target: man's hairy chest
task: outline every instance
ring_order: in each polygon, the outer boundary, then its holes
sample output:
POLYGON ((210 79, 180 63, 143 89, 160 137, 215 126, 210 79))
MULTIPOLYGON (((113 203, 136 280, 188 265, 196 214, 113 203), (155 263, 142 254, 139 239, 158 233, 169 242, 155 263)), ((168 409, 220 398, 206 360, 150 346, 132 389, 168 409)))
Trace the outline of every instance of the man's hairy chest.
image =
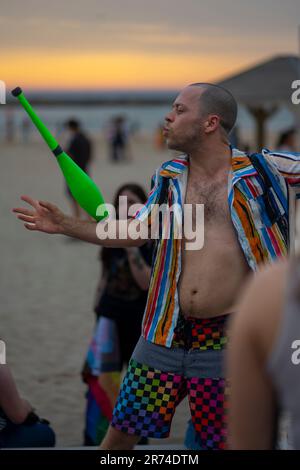
POLYGON ((215 181, 189 182, 187 189, 185 203, 194 205, 197 204, 204 204, 204 212, 205 222, 220 221, 229 220, 229 211, 227 191, 227 181, 215 181))

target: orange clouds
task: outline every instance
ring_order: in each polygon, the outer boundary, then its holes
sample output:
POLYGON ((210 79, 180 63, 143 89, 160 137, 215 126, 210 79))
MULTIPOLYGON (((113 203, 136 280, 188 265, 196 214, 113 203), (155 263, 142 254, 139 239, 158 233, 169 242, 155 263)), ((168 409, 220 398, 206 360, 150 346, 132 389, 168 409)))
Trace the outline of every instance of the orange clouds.
POLYGON ((52 50, 41 52, 27 50, 23 55, 13 50, 8 54, 2 54, 1 77, 9 87, 19 84, 24 87, 40 89, 44 88, 58 89, 62 88, 75 89, 149 89, 179 88, 191 82, 214 80, 247 64, 237 57, 229 62, 225 57, 207 57, 193 53, 189 54, 144 54, 138 52, 82 53, 59 52, 52 50))

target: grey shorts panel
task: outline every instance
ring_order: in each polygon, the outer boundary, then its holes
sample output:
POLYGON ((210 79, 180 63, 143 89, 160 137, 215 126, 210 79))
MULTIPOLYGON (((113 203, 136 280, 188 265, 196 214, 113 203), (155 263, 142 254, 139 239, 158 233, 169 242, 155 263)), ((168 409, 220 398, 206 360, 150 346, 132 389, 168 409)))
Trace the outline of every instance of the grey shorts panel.
POLYGON ((178 348, 169 348, 155 344, 146 340, 141 336, 132 355, 133 359, 140 363, 156 369, 160 371, 178 374, 188 378, 196 377, 203 378, 220 378, 224 377, 224 361, 225 349, 221 350, 195 350, 188 351, 178 348))

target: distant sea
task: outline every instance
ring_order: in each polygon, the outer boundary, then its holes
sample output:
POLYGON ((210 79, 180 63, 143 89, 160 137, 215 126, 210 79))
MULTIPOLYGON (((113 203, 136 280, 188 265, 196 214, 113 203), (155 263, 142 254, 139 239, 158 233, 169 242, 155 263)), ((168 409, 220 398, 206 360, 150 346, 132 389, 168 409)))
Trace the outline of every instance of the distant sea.
MULTIPOLYGON (((153 134, 171 107, 172 102, 176 95, 175 91, 156 91, 128 91, 100 92, 51 92, 47 91, 26 93, 29 99, 37 103, 34 107, 49 128, 58 136, 63 130, 64 122, 70 118, 77 118, 92 136, 103 134, 113 116, 120 115, 126 117, 128 129, 145 134, 153 134)), ((5 134, 5 123, 8 119, 13 122, 13 126, 17 136, 22 136, 22 130, 27 117, 20 105, 11 105, 14 99, 8 96, 6 105, 0 105, 0 134, 2 139, 5 134)), ((269 130, 277 133, 294 125, 294 117, 289 110, 283 108, 274 115, 268 122, 269 130)), ((248 133, 254 129, 254 121, 245 108, 240 105, 237 125, 240 131, 248 133)), ((31 125, 27 131, 30 140, 36 140, 36 133, 31 125)))

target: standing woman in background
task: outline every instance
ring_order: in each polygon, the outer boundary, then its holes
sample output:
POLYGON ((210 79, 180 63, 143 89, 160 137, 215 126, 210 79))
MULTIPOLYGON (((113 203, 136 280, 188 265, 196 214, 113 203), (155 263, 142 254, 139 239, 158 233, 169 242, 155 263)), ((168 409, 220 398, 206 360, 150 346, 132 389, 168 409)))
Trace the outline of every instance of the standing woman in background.
MULTIPOLYGON (((82 375, 88 386, 85 431, 85 445, 97 445, 101 443, 112 417, 112 412, 119 392, 122 370, 128 363, 134 348, 141 334, 141 324, 146 303, 151 271, 151 265, 153 246, 152 241, 147 241, 144 245, 138 248, 101 248, 100 257, 102 264, 102 273, 97 291, 95 310, 98 322, 90 345, 82 375)), ((126 196, 128 209, 133 204, 144 204, 147 198, 143 189, 138 184, 125 184, 117 191, 114 202, 118 220, 120 211, 119 196, 126 196)))
POLYGON ((231 332, 232 339, 228 357, 228 372, 231 382, 231 396, 229 404, 229 427, 230 447, 235 450, 269 450, 289 447, 300 451, 300 408, 299 404, 300 388, 300 260, 298 256, 289 260, 283 260, 265 268, 252 279, 244 293, 237 313, 232 323, 231 332))

